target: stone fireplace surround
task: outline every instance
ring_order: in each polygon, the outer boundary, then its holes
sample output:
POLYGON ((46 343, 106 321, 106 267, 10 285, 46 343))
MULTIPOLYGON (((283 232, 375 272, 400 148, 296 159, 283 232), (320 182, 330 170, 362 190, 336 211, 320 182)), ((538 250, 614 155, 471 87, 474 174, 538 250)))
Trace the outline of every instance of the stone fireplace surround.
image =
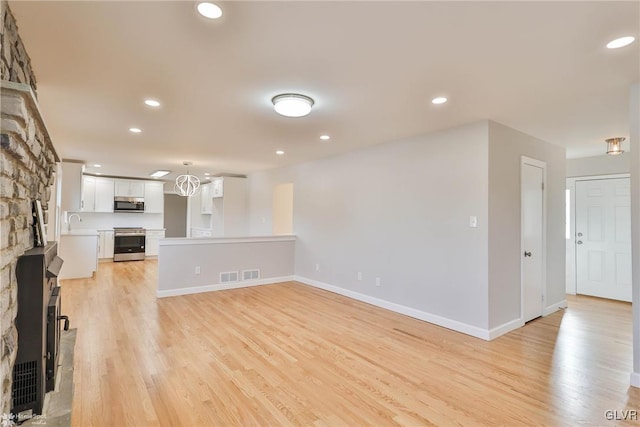
POLYGON ((59 160, 51 141, 38 107, 36 93, 36 82, 28 55, 18 33, 17 25, 6 1, 0 1, 0 11, 2 18, 0 29, 0 45, 2 49, 0 56, 0 109, 1 115, 0 138, 0 414, 9 414, 11 407, 11 392, 12 372, 17 350, 17 334, 14 322, 17 311, 17 292, 15 270, 17 258, 26 250, 34 246, 32 200, 41 200, 44 211, 48 209, 51 187, 55 180, 56 164, 59 160))

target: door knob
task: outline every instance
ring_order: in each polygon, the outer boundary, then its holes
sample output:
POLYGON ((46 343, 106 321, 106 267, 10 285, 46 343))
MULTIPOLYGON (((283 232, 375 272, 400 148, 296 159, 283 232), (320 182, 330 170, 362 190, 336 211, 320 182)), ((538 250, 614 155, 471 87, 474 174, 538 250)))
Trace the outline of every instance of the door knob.
POLYGON ((583 244, 584 243, 580 240, 579 240, 575 243, 579 245, 583 244))
POLYGON ((580 232, 578 233, 577 234, 578 237, 582 237, 584 235, 580 232))
POLYGON ((524 257, 531 257, 532 255, 533 254, 529 251, 525 251, 524 253, 524 257))

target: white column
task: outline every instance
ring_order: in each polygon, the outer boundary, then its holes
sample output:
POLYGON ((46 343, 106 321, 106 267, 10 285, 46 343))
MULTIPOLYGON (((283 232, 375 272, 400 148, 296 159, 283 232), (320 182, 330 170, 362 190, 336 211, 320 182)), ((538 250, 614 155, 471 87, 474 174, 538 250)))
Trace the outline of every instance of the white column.
POLYGON ((630 136, 631 174, 632 232, 632 294, 633 316, 633 370, 630 381, 631 385, 636 387, 640 387, 640 82, 631 86, 630 95, 630 136))

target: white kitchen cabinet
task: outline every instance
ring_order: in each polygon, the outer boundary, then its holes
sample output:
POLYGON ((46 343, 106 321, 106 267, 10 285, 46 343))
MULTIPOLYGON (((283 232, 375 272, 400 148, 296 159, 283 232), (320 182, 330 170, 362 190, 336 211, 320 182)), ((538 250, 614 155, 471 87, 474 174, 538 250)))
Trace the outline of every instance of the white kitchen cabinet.
POLYGON ((60 279, 85 278, 92 277, 97 268, 98 250, 98 234, 95 230, 91 231, 87 231, 76 232, 69 234, 61 234, 58 255, 62 258, 64 262, 58 277, 60 279))
POLYGON ((144 185, 144 193, 145 213, 163 213, 164 207, 164 184, 161 182, 145 182, 144 185))
POLYGON ((83 176, 82 179, 81 194, 82 192, 81 203, 81 212, 94 212, 95 206, 96 177, 91 176, 83 176))
POLYGON ((159 240, 165 237, 165 230, 151 230, 147 229, 145 239, 145 256, 157 256, 159 251, 159 240))
POLYGON ((140 181, 120 180, 115 180, 115 197, 137 197, 141 198, 144 197, 145 189, 144 182, 140 181))
POLYGON ((214 198, 222 198, 224 195, 224 183, 225 179, 229 180, 234 179, 234 178, 219 178, 212 180, 212 184, 211 197, 214 198))
POLYGON ((212 214, 213 207, 212 192, 213 183, 208 183, 201 186, 201 195, 200 193, 201 201, 201 214, 212 214))
POLYGON ((98 258, 103 259, 113 258, 114 252, 114 231, 108 230, 103 230, 98 232, 99 238, 99 251, 98 258))
MULTIPOLYGON (((213 210, 211 220, 211 225, 214 237, 226 237, 243 236, 247 235, 248 224, 247 217, 247 189, 246 178, 226 177, 222 178, 218 178, 220 188, 224 187, 224 197, 213 197, 213 210)), ((216 189, 214 180, 214 189, 216 189)))
POLYGON ((102 178, 85 175, 82 179, 82 191, 81 212, 113 212, 114 186, 113 180, 108 178, 102 178))
POLYGON ((84 167, 82 163, 62 162, 61 169, 61 192, 61 202, 60 207, 61 211, 77 212, 81 212, 82 190, 82 182, 84 167))

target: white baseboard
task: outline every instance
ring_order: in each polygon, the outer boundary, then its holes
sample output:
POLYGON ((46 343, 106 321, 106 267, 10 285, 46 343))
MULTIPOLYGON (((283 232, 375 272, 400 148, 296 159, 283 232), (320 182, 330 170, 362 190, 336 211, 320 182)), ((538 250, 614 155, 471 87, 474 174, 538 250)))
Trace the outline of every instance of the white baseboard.
POLYGON ((640 388, 640 373, 636 372, 632 372, 630 376, 630 385, 637 388, 640 388))
POLYGON ((216 284, 163 290, 158 290, 156 294, 157 298, 160 298, 201 293, 250 287, 285 282, 294 280, 294 276, 283 276, 281 277, 277 277, 254 280, 242 281, 220 284, 216 284))
POLYGON ((332 292, 360 301, 395 312, 402 314, 459 332, 478 338, 485 340, 491 340, 491 335, 490 331, 457 321, 419 310, 391 302, 367 295, 314 280, 299 276, 294 276, 293 280, 311 286, 332 292))
POLYGON ((561 309, 566 308, 567 308, 567 300, 563 300, 559 302, 550 306, 546 307, 543 312, 543 316, 546 316, 551 314, 561 309))
POLYGON ((509 332, 525 325, 520 318, 510 321, 505 323, 497 327, 493 328, 489 331, 489 339, 487 340, 492 340, 509 332))

